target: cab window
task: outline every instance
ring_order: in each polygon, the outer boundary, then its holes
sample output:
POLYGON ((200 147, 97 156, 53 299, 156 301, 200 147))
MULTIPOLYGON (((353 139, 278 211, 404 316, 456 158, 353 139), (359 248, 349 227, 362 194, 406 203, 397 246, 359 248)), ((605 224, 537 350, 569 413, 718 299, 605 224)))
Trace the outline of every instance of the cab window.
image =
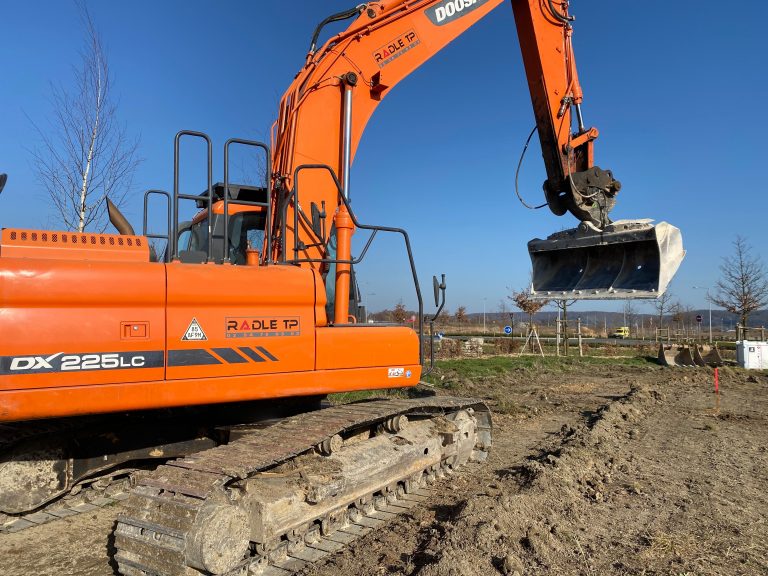
POLYGON ((231 216, 229 226, 229 253, 230 261, 234 264, 241 265, 246 263, 246 250, 249 248, 258 250, 260 253, 263 249, 265 222, 266 217, 265 212, 242 212, 231 216))

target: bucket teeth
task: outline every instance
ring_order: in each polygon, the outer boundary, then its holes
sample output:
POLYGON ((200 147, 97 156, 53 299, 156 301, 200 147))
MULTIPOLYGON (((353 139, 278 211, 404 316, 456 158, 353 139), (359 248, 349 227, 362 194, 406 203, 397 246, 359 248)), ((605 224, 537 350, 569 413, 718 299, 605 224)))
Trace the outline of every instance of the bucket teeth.
POLYGON ((532 281, 532 296, 540 298, 597 299, 621 299, 656 298, 662 294, 676 272, 685 254, 679 229, 665 222, 654 225, 648 220, 617 221, 601 231, 581 228, 566 230, 549 236, 546 240, 536 239, 529 241, 528 246, 533 268, 532 281))

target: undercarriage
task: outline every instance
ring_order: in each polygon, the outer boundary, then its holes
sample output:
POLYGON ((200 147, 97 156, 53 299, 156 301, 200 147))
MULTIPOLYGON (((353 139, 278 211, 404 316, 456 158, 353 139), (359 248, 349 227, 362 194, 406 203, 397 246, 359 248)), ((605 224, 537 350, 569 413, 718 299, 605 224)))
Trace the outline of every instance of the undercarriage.
POLYGON ((93 505, 103 505, 116 496, 118 500, 131 487, 126 478, 132 473, 143 473, 170 459, 187 455, 227 443, 245 421, 250 426, 265 426, 299 413, 320 409, 322 396, 289 399, 235 403, 175 409, 0 424, 0 533, 15 531, 92 509, 93 505))
POLYGON ((163 576, 206 574, 283 576, 331 554, 424 500, 435 482, 469 462, 484 461, 491 446, 491 416, 485 404, 476 400, 436 397, 366 401, 332 407, 314 397, 281 402, 251 403, 169 413, 155 413, 4 425, 0 458, 0 533, 14 532, 120 502, 125 511, 119 516, 114 534, 115 560, 121 574, 163 576))
POLYGON ((450 398, 429 398, 416 400, 381 400, 334 407, 300 415, 259 430, 243 430, 230 443, 167 463, 138 481, 138 485, 126 502, 127 512, 119 517, 115 533, 116 561, 122 574, 168 576, 200 574, 235 575, 285 575, 336 550, 417 502, 430 484, 468 462, 485 460, 491 443, 491 414, 481 401, 450 398))

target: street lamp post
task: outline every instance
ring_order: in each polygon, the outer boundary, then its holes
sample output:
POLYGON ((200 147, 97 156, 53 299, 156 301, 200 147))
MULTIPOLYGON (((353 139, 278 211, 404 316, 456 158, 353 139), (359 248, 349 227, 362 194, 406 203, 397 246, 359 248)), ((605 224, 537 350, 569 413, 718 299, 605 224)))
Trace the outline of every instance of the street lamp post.
POLYGON ((483 299, 483 334, 485 334, 486 330, 486 302, 487 298, 485 296, 483 299))
MULTIPOLYGON (((369 322, 370 306, 370 301, 367 297, 366 300, 366 316, 365 320, 366 324, 369 322)), ((376 296, 376 293, 370 292, 365 294, 367 295, 365 296, 376 296)))
POLYGON ((692 286, 693 289, 702 289, 706 290, 706 297, 708 302, 709 308, 709 343, 711 344, 713 343, 712 330, 712 304, 711 299, 709 293, 709 287, 696 286, 692 286))

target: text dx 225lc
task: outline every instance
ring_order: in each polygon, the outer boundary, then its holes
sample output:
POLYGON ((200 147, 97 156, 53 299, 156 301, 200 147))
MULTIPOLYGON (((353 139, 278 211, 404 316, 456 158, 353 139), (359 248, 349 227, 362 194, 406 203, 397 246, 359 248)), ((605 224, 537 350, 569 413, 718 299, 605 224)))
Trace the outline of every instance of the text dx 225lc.
MULTIPOLYGON (((357 257, 351 254, 352 233, 402 235, 423 319, 424 311, 407 234, 403 230, 359 223, 350 206, 350 166, 367 121, 393 86, 500 4, 501 0, 393 0, 367 3, 325 19, 315 30, 304 66, 282 98, 270 145, 236 138, 225 143, 223 184, 212 182, 210 138, 196 131, 177 134, 173 193, 147 191, 166 198, 169 208, 168 250, 160 259, 151 254, 145 211, 144 234, 138 236, 116 210, 111 211, 120 235, 3 229, 0 250, 0 335, 0 510, 5 531, 76 512, 60 507, 79 490, 106 490, 101 501, 109 501, 109 485, 133 471, 133 488, 114 533, 115 561, 123 574, 161 575, 218 574, 288 574, 332 552, 418 502, 435 480, 468 462, 484 460, 491 445, 491 416, 484 402, 446 397, 368 401, 330 408, 321 403, 326 394, 344 391, 412 387, 420 381, 426 354, 422 328, 362 323, 353 266, 365 258, 370 239, 357 257), (201 138, 208 149, 208 187, 201 195, 179 193, 179 141, 201 138), (251 146, 263 151, 268 167, 263 188, 229 183, 229 153, 232 146, 251 146), (326 23, 350 19, 349 27, 317 48, 318 37, 326 23), (179 203, 192 200, 202 209, 191 222, 179 223, 179 203)), ((611 222, 609 215, 620 187, 610 172, 593 165, 593 146, 599 132, 582 124, 580 88, 571 45, 572 23, 567 1, 513 0, 512 4, 547 174, 543 190, 553 213, 575 215, 579 227, 528 244, 533 264, 533 292, 545 297, 594 298, 656 297, 664 290, 684 255, 679 232, 669 225, 638 221, 611 222)), ((444 299, 444 284, 435 283, 435 300, 444 299)))

